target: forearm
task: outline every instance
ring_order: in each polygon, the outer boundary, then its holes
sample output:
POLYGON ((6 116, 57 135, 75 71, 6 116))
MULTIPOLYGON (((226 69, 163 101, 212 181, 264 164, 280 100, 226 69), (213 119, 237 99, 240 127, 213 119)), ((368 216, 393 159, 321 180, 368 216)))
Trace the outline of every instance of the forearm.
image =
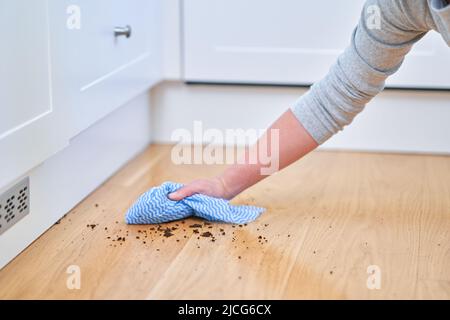
POLYGON ((278 170, 282 169, 299 159, 317 147, 317 144, 296 118, 289 109, 281 117, 276 120, 258 141, 257 143, 246 149, 245 153, 239 162, 229 167, 218 177, 224 185, 227 192, 228 198, 232 198, 244 190, 265 178, 268 175, 262 174, 262 170, 267 167, 267 163, 264 163, 258 155, 263 141, 267 141, 267 150, 263 150, 266 154, 268 150, 278 150, 277 154, 270 154, 270 158, 278 164, 278 170), (278 135, 271 135, 272 130, 278 130, 278 135), (254 163, 249 159, 255 159, 258 160, 254 163), (274 144, 278 144, 278 148, 273 148, 274 144))

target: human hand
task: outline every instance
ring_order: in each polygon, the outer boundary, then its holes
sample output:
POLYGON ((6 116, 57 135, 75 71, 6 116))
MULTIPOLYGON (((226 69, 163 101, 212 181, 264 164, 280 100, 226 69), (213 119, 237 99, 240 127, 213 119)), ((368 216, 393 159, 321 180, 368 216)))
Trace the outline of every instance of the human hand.
POLYGON ((172 193, 168 195, 169 199, 174 201, 178 201, 190 196, 194 194, 202 194, 217 198, 230 199, 234 196, 227 190, 227 189, 223 180, 219 177, 208 179, 201 179, 195 180, 187 184, 183 187, 172 193))

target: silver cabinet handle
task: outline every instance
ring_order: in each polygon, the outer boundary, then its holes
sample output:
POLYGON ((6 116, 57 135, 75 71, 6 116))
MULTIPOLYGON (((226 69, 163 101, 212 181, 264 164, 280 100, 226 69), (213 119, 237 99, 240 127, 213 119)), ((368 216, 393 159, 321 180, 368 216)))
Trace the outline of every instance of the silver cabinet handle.
POLYGON ((114 33, 115 37, 121 36, 125 36, 126 38, 130 38, 132 34, 132 30, 130 26, 128 25, 124 27, 115 27, 114 29, 114 33))

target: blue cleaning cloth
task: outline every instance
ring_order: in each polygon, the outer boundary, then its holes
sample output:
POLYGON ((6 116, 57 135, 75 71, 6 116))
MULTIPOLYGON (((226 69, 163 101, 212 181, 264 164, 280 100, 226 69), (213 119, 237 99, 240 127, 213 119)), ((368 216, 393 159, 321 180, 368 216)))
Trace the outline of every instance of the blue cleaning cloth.
POLYGON ((196 194, 185 198, 179 201, 173 201, 168 198, 168 194, 172 193, 182 187, 182 184, 170 182, 165 182, 160 186, 154 187, 139 197, 137 201, 128 211, 125 218, 127 224, 153 224, 162 223, 185 218, 191 216, 195 216, 212 221, 241 224, 255 220, 266 209, 258 207, 242 205, 242 206, 231 205, 228 200, 216 198, 200 194, 196 194))

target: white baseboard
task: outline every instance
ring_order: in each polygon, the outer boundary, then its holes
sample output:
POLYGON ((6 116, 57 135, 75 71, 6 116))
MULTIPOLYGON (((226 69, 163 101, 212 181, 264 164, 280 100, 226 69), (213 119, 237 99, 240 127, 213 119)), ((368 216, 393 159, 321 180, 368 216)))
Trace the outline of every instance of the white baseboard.
MULTIPOLYGON (((0 236, 0 269, 4 266, 78 203, 127 162, 148 146, 151 141, 151 114, 149 94, 143 94, 105 118, 73 139, 68 147, 25 175, 30 177, 30 213, 0 236)), ((23 176, 16 180, 21 180, 23 176)))
MULTIPOLYGON (((181 128, 192 130, 194 120, 202 120, 204 128, 216 128, 221 130, 239 128, 265 129, 283 112, 295 102, 307 89, 303 88, 205 85, 187 85, 180 82, 164 82, 155 88, 152 95, 153 115, 153 138, 156 143, 173 143, 170 136, 174 130, 181 128)), ((321 148, 328 149, 342 149, 360 151, 428 153, 450 154, 450 92, 436 91, 386 90, 376 97, 354 121, 351 125, 325 143, 321 148)))

